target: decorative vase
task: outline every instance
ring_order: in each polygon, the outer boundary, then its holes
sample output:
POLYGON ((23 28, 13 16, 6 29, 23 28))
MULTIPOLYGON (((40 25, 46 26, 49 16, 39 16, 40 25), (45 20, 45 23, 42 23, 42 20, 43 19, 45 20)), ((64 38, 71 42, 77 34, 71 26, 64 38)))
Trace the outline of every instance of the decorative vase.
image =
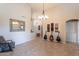
POLYGON ((50 41, 53 41, 54 39, 52 33, 49 38, 50 41))
POLYGON ((47 35, 45 33, 44 38, 46 41, 47 39, 47 35))
POLYGON ((47 31, 45 31, 44 39, 47 40, 47 31))
POLYGON ((59 35, 59 31, 58 34, 58 35, 56 39, 57 42, 61 42, 61 39, 59 35))

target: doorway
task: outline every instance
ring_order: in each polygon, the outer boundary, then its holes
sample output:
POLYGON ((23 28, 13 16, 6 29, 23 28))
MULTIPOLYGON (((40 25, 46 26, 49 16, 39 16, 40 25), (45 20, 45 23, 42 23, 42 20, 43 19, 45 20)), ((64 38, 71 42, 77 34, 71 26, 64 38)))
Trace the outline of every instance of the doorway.
POLYGON ((79 30, 78 31, 79 27, 78 24, 79 26, 79 20, 77 19, 70 19, 72 20, 68 20, 66 23, 66 27, 67 33, 66 31, 67 35, 66 33, 67 38, 67 42, 75 43, 78 44, 79 42, 79 36, 78 38, 79 30))
POLYGON ((34 20, 34 30, 37 38, 38 37, 43 37, 43 26, 41 21, 39 20, 34 20))

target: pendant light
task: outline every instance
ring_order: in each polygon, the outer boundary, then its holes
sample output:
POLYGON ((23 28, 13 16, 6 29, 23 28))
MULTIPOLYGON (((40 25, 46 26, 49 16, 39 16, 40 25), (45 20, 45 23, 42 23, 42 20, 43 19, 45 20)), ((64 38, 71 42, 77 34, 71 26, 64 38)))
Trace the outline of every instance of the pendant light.
POLYGON ((48 18, 49 17, 45 14, 45 10, 44 6, 45 7, 43 2, 43 6, 42 15, 38 17, 39 19, 43 20, 47 20, 48 18))

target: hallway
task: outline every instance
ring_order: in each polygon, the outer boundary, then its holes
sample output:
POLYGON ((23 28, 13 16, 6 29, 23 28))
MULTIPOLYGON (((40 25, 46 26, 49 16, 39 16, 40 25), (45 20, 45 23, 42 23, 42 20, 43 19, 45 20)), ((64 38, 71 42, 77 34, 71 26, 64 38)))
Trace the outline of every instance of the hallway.
POLYGON ((46 41, 40 38, 37 38, 33 40, 20 45, 16 46, 15 50, 12 52, 8 52, 0 53, 0 56, 75 56, 79 55, 79 47, 78 46, 74 44, 71 44, 67 43, 69 44, 58 43, 54 42, 46 41))

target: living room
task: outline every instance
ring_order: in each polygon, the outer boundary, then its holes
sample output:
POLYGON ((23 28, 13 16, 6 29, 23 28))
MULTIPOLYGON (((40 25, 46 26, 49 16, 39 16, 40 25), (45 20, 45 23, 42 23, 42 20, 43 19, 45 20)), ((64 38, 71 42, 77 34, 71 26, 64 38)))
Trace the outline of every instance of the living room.
POLYGON ((62 55, 79 55, 78 49, 79 49, 78 45, 79 41, 79 36, 78 38, 79 32, 79 25, 78 21, 79 15, 79 4, 77 3, 65 3, 67 4, 63 3, 0 3, 0 36, 3 36, 6 41, 9 40, 13 40, 11 41, 15 42, 15 49, 14 47, 13 51, 4 52, 0 53, 0 55, 5 56, 3 55, 8 56, 6 55, 10 56, 14 56, 18 55, 23 56, 21 55, 26 56, 28 55, 29 57, 30 55, 34 56, 38 55, 38 56, 42 55, 40 56, 45 56, 62 55), (42 20, 37 17, 43 14, 41 13, 43 12, 49 17, 45 20, 42 19, 42 20), (61 39, 59 43, 57 41, 56 43, 56 38, 58 31, 60 32, 59 35, 61 39), (51 33, 52 33, 54 38, 53 42, 51 42, 49 38, 51 33), (54 26, 56 23, 58 26, 57 32, 55 32, 55 26, 54 26), (54 31, 50 31, 52 30, 47 28, 51 28, 51 23, 55 24, 53 25, 53 30, 54 31), (44 40, 44 35, 47 34, 47 40, 44 40), (38 32, 39 33, 40 33, 39 37, 36 37, 38 32), (40 24, 40 30, 39 32, 38 28, 40 24), (59 49, 57 48, 62 47, 59 49), (49 25, 49 26, 47 25, 48 23, 49 25), (69 43, 66 42, 68 41, 69 43), (72 22, 73 20, 73 24, 72 22), (68 23, 69 22, 71 23, 68 23), (70 25, 67 25, 68 24, 70 25), (69 26, 71 27, 68 27, 69 26), (73 29, 75 30, 72 30, 73 29), (74 35, 71 35, 72 34, 74 35), (56 52, 57 51, 59 52, 56 52))

